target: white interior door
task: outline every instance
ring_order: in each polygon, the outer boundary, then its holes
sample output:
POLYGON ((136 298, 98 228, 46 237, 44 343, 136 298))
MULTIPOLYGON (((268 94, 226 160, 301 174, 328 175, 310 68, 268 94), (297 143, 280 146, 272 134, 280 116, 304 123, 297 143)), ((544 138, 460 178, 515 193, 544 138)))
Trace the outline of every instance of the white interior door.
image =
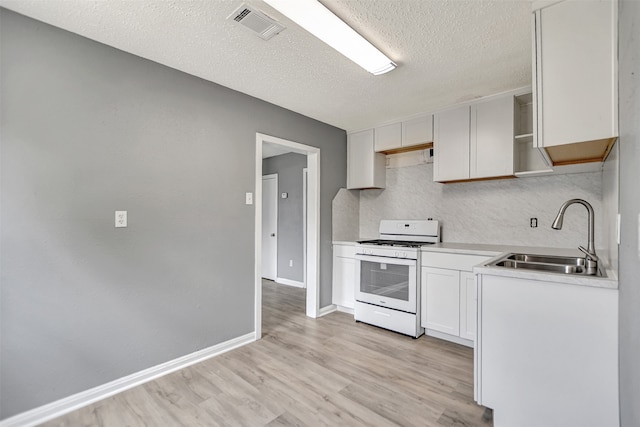
POLYGON ((278 216, 277 212, 278 192, 277 174, 272 174, 262 176, 262 277, 271 280, 275 280, 277 276, 277 220, 278 216))

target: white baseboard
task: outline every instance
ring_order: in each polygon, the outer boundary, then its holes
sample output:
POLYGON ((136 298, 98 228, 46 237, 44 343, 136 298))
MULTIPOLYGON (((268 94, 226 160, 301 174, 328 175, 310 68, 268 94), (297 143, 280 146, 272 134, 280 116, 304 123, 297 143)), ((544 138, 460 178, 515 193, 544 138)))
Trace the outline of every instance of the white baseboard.
POLYGON ((426 335, 437 338, 456 343, 467 347, 474 348, 474 341, 455 336, 437 331, 432 330, 430 329, 426 329, 425 332, 426 335))
POLYGON ((347 313, 353 315, 354 313, 354 309, 338 305, 337 306, 337 311, 340 312, 347 313))
POLYGON ((169 361, 101 385, 33 409, 16 415, 0 422, 0 427, 26 427, 35 426, 98 401, 165 375, 255 341, 255 332, 250 333, 169 361))
POLYGON ((333 312, 337 311, 337 309, 336 305, 331 304, 331 305, 320 308, 318 312, 318 318, 324 316, 333 312))
POLYGON ((305 286, 304 282, 297 281, 289 279, 276 277, 275 281, 276 283, 300 288, 305 288, 305 286))

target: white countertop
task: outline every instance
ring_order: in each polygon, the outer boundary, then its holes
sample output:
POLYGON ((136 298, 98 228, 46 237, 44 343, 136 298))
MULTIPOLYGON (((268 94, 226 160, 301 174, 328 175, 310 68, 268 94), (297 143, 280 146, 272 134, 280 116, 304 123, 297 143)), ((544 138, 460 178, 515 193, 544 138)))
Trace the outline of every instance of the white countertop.
MULTIPOLYGON (((578 249, 518 246, 510 245, 476 244, 442 242, 431 245, 426 245, 421 248, 423 252, 435 252, 491 256, 492 258, 486 262, 473 268, 474 274, 481 274, 510 277, 577 285, 614 289, 618 289, 618 282, 612 270, 605 268, 607 277, 601 277, 565 274, 506 268, 486 265, 508 253, 520 253, 544 255, 569 256, 584 256, 578 249)), ((347 245, 356 245, 356 241, 333 241, 332 244, 347 245)))
POLYGON ((335 240, 331 242, 334 245, 341 245, 354 246, 358 243, 355 241, 343 241, 335 240))
POLYGON ((504 245, 471 244, 459 243, 443 243, 421 247, 423 252, 438 252, 494 256, 490 260, 473 268, 474 274, 481 274, 510 277, 586 286, 614 289, 618 288, 617 279, 611 269, 605 269, 607 277, 601 277, 577 275, 506 268, 487 265, 508 253, 520 253, 544 255, 569 256, 584 256, 578 249, 535 247, 504 245))

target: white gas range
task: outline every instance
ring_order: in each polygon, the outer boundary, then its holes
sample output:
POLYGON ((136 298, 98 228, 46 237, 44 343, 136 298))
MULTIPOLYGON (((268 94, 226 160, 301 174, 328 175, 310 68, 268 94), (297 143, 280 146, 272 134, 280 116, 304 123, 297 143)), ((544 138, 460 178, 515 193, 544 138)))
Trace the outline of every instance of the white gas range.
POLYGON ((399 332, 416 338, 423 334, 424 330, 420 325, 420 247, 440 242, 440 228, 438 220, 426 219, 428 220, 382 220, 379 228, 380 238, 375 240, 360 241, 356 247, 356 283, 354 316, 356 320, 399 332))

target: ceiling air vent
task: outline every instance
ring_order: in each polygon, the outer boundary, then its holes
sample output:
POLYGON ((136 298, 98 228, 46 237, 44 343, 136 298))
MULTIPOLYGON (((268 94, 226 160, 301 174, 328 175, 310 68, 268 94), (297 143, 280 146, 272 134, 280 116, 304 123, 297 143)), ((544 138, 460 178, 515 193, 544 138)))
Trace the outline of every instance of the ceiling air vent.
POLYGON ((243 4, 226 19, 231 19, 248 28, 261 38, 265 40, 268 40, 282 31, 285 27, 262 12, 243 4))

